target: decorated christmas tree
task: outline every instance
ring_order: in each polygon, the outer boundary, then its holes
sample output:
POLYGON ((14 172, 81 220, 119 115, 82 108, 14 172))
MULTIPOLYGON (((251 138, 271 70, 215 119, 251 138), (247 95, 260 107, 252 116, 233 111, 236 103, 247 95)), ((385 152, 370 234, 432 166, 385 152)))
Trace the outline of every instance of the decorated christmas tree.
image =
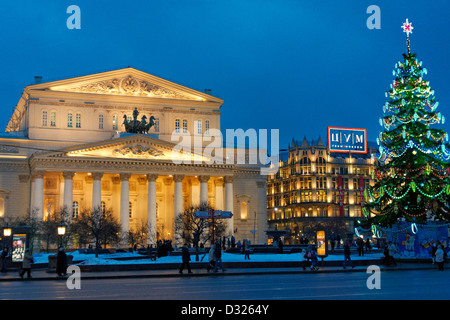
POLYGON ((378 163, 372 173, 375 184, 365 190, 366 205, 363 210, 371 223, 383 227, 389 227, 400 221, 411 222, 412 226, 418 223, 424 223, 431 220, 450 221, 450 210, 449 205, 450 195, 450 154, 448 148, 448 135, 443 129, 438 127, 444 123, 445 118, 437 109, 438 103, 435 99, 434 91, 426 79, 427 70, 417 58, 416 54, 411 54, 409 34, 412 33, 412 25, 406 20, 402 27, 407 36, 407 54, 403 54, 403 60, 396 63, 393 73, 394 77, 391 87, 386 93, 387 100, 383 107, 383 115, 380 119, 380 124, 383 128, 377 139, 379 147, 378 163))

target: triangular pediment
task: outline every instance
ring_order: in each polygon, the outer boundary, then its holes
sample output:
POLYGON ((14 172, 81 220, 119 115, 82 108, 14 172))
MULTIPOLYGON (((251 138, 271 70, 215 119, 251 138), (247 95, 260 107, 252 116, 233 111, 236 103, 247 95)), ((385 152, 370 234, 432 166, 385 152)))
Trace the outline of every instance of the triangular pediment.
POLYGON ((27 87, 28 90, 79 93, 120 96, 128 96, 169 99, 203 101, 212 101, 222 104, 223 100, 199 91, 194 90, 138 70, 131 67, 127 68, 57 81, 32 85, 27 87))
POLYGON ((150 160, 166 162, 181 163, 196 163, 209 162, 210 158, 204 156, 193 151, 186 150, 186 148, 178 148, 175 144, 146 135, 138 134, 130 134, 126 136, 109 140, 66 148, 60 150, 55 152, 49 152, 40 156, 49 157, 59 157, 63 156, 70 157, 74 157, 106 159, 115 159, 150 160))

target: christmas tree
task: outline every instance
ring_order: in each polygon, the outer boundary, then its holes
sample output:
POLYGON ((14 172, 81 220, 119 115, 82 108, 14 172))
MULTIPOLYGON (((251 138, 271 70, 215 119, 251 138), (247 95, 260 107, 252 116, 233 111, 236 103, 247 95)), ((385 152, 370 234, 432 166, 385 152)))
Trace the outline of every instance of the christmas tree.
POLYGON ((450 221, 449 197, 450 191, 450 171, 449 166, 450 154, 448 150, 448 134, 442 129, 435 126, 444 123, 445 117, 437 111, 438 103, 435 99, 434 91, 425 79, 427 72, 415 54, 410 54, 410 44, 409 35, 412 31, 412 25, 406 20, 402 27, 407 34, 407 54, 403 54, 403 60, 396 63, 393 73, 394 77, 390 90, 386 92, 387 100, 383 107, 383 115, 380 119, 380 124, 383 128, 377 139, 379 146, 378 163, 372 173, 375 184, 365 189, 366 204, 364 212, 372 224, 388 228, 399 221, 407 221, 413 223, 423 223, 428 220, 450 221))

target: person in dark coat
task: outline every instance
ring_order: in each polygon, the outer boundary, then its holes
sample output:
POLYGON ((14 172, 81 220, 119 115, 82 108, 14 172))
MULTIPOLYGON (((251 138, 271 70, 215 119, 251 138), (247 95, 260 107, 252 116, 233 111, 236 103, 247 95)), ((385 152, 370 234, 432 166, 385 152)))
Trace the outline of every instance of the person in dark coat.
POLYGON ((9 249, 6 247, 5 247, 2 252, 1 256, 2 264, 1 272, 6 272, 7 270, 7 260, 9 256, 9 249))
POLYGON ((351 252, 350 249, 350 245, 347 241, 344 246, 344 258, 343 267, 345 270, 347 262, 350 262, 352 268, 354 268, 354 265, 352 261, 351 260, 350 256, 351 252))
POLYGON ((281 239, 280 239, 278 243, 278 246, 280 250, 280 253, 283 253, 283 243, 281 239))
POLYGON ((67 265, 67 256, 63 247, 61 247, 58 252, 57 257, 56 272, 58 276, 66 275, 67 265))
POLYGON ((184 244, 183 248, 182 246, 182 264, 180 268, 179 273, 184 273, 182 272, 185 266, 187 266, 188 270, 188 273, 192 273, 190 266, 190 255, 189 250, 187 244, 184 244))

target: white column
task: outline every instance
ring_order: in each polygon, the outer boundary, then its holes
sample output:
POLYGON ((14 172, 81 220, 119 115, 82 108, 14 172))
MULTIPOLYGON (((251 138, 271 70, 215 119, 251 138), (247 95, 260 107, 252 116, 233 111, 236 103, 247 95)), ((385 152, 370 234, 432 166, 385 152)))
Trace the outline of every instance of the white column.
POLYGON ((64 195, 63 206, 68 212, 70 217, 72 217, 73 207, 73 180, 74 172, 63 172, 64 182, 64 195))
POLYGON ((93 184, 92 203, 92 209, 93 211, 101 208, 101 179, 103 175, 103 173, 99 173, 96 172, 92 173, 93 180, 93 184))
POLYGON ((231 219, 227 219, 227 225, 226 236, 230 236, 234 234, 234 218, 235 218, 233 210, 234 197, 233 190, 233 177, 231 176, 226 176, 225 178, 224 176, 225 190, 225 211, 230 211, 233 213, 233 217, 231 219))
MULTIPOLYGON (((125 236, 129 230, 129 179, 132 175, 127 173, 125 174, 120 174, 121 184, 120 210, 120 220, 121 232, 121 236, 125 236)), ((122 237, 123 244, 127 244, 129 242, 124 241, 122 237)))
POLYGON ((256 236, 255 238, 257 243, 267 244, 267 235, 265 231, 268 229, 267 222, 267 202, 266 181, 256 181, 257 189, 257 196, 258 196, 257 200, 256 223, 256 236))
POLYGON ((158 176, 157 174, 147 174, 148 186, 148 192, 147 215, 147 219, 149 227, 149 244, 156 245, 157 221, 157 205, 156 200, 157 202, 156 195, 156 180, 158 176))
POLYGON ((35 217, 37 221, 41 221, 43 220, 44 212, 43 204, 44 200, 43 187, 43 180, 45 173, 45 171, 37 171, 33 173, 34 177, 34 189, 33 210, 36 214, 35 217))
POLYGON ((200 205, 203 205, 208 203, 208 182, 210 178, 209 176, 199 176, 198 178, 200 182, 200 205))
MULTIPOLYGON (((183 204, 182 183, 183 178, 184 180, 184 175, 174 175, 174 180, 175 184, 174 189, 174 221, 176 221, 177 216, 183 213, 183 204)), ((175 238, 175 243, 178 247, 182 245, 182 242, 180 237, 179 234, 175 233, 175 230, 173 230, 175 235, 174 240, 175 238)))
POLYGON ((223 180, 216 179, 214 180, 215 186, 215 209, 218 210, 224 210, 224 203, 223 184, 223 180))

